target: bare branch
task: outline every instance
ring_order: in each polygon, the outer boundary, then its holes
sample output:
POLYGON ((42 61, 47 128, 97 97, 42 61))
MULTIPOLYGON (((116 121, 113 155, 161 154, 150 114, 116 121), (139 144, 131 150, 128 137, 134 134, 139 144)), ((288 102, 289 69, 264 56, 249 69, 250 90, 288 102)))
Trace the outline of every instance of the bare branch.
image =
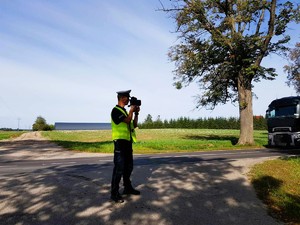
POLYGON ((270 10, 269 8, 270 16, 268 24, 269 25, 268 29, 268 32, 266 36, 264 42, 263 40, 263 45, 261 50, 261 54, 257 57, 257 59, 255 63, 256 66, 259 66, 262 60, 265 56, 265 54, 268 48, 268 46, 274 33, 275 24, 276 6, 276 0, 272 0, 270 10))
POLYGON ((265 10, 266 9, 262 9, 262 13, 261 13, 259 21, 257 25, 255 34, 258 35, 259 35, 260 28, 264 18, 265 10))

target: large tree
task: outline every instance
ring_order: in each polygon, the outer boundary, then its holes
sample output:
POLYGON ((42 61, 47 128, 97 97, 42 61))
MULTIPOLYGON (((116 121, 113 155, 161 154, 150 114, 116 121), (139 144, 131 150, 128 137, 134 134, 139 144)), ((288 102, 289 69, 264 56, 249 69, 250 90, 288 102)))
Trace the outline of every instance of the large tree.
POLYGON ((287 82, 289 86, 293 86, 298 94, 300 94, 300 43, 297 43, 295 47, 296 48, 291 49, 290 52, 289 57, 291 61, 291 62, 289 65, 285 66, 285 69, 288 74, 288 82, 287 82))
POLYGON ((32 126, 32 130, 35 131, 42 131, 53 130, 54 128, 54 126, 52 125, 48 125, 46 121, 42 116, 38 116, 35 121, 35 122, 32 126))
POLYGON ((296 6, 288 1, 262 0, 171 0, 171 6, 166 7, 162 2, 162 10, 169 13, 176 20, 180 43, 170 48, 169 56, 171 61, 175 62, 175 86, 179 89, 193 82, 197 82, 202 92, 197 98, 197 107, 204 107, 212 109, 217 105, 229 102, 238 102, 240 117, 240 135, 238 143, 242 145, 254 144, 253 133, 253 125, 252 92, 253 82, 258 82, 262 79, 272 80, 277 75, 274 68, 266 68, 261 65, 262 59, 272 53, 281 53, 287 50, 285 45, 290 39, 289 35, 285 35, 288 24, 295 20, 295 16, 298 12, 296 6))

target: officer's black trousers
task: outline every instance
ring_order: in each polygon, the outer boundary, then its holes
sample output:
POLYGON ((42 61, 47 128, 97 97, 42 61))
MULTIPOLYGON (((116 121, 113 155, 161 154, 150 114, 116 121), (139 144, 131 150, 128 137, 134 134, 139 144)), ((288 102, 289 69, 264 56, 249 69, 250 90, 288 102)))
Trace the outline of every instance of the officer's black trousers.
POLYGON ((131 141, 123 140, 115 140, 114 143, 114 167, 112 176, 111 189, 111 195, 117 195, 119 192, 119 184, 122 177, 123 177, 123 183, 125 188, 129 188, 131 187, 131 183, 130 178, 133 168, 133 156, 132 143, 131 141))

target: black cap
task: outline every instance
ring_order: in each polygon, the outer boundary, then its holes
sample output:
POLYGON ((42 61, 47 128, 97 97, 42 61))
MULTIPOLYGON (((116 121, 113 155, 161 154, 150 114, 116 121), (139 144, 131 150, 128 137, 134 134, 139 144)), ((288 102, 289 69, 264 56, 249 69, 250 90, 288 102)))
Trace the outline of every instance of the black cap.
POLYGON ((131 90, 128 90, 124 91, 119 91, 117 92, 118 96, 123 96, 130 97, 130 94, 131 90))

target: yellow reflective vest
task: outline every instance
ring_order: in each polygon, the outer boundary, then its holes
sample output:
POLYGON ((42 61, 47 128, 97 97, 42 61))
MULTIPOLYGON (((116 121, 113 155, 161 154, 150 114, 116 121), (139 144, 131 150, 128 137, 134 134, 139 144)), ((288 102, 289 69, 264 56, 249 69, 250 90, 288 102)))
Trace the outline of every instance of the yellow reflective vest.
MULTIPOLYGON (((118 123, 120 124, 115 124, 112 118, 111 117, 112 133, 112 139, 114 140, 121 139, 136 142, 136 136, 133 121, 130 122, 130 124, 128 124, 124 122, 118 123)), ((119 110, 126 116, 128 116, 126 112, 120 108, 118 107, 114 107, 119 110)))

